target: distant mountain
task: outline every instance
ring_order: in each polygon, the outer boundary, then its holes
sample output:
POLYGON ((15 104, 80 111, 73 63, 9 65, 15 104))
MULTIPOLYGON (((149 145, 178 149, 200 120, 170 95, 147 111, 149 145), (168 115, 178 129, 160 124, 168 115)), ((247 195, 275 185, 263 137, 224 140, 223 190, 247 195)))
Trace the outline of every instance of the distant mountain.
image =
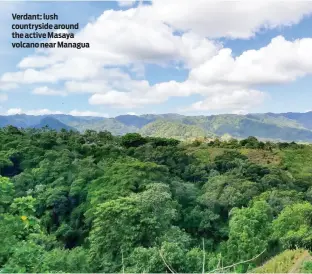
POLYGON ((117 135, 123 135, 130 132, 138 132, 139 128, 134 126, 125 124, 121 122, 114 118, 104 119, 103 117, 101 120, 92 122, 93 121, 85 121, 75 125, 71 123, 71 124, 68 125, 74 126, 77 130, 82 131, 89 129, 98 131, 102 131, 106 130, 111 132, 112 134, 117 135))
POLYGON ((204 129, 194 125, 182 124, 184 123, 174 121, 156 120, 156 121, 148 124, 142 128, 139 132, 144 136, 150 136, 170 138, 181 139, 179 140, 187 139, 191 139, 204 136, 207 137, 214 137, 215 135, 209 132, 204 129))
POLYGON ((37 124, 41 121, 43 117, 41 116, 34 116, 22 114, 17 114, 19 115, 1 116, 0 117, 0 126, 3 127, 8 125, 12 125, 16 127, 23 128, 32 127, 37 124))
POLYGON ((68 115, 44 115, 40 116, 24 115, 0 116, 0 127, 11 125, 22 128, 32 127, 37 128, 47 125, 51 128, 58 130, 62 128, 79 130, 83 132, 88 129, 92 130, 101 131, 107 130, 116 135, 122 135, 131 132, 137 132, 143 135, 154 136, 170 137, 184 140, 199 137, 208 137, 228 135, 237 138, 245 138, 249 136, 254 136, 260 139, 269 140, 312 142, 312 112, 302 113, 290 113, 274 113, 254 114, 240 115, 228 114, 205 116, 186 116, 172 113, 168 114, 147 114, 138 116, 136 115, 121 115, 114 118, 92 117, 80 117, 68 115))
POLYGON ((115 118, 115 120, 119 121, 119 122, 128 126, 133 126, 139 128, 140 128, 156 120, 157 120, 157 118, 151 117, 147 117, 131 115, 120 115, 115 118))
POLYGON ((304 113, 292 113, 292 112, 280 114, 283 116, 289 119, 297 121, 299 123, 306 128, 312 130, 312 111, 304 113))
POLYGON ((40 128, 47 127, 51 129, 59 131, 63 129, 68 130, 72 130, 76 131, 76 129, 69 126, 61 122, 55 118, 53 117, 44 117, 40 122, 40 123, 32 127, 38 129, 40 128))

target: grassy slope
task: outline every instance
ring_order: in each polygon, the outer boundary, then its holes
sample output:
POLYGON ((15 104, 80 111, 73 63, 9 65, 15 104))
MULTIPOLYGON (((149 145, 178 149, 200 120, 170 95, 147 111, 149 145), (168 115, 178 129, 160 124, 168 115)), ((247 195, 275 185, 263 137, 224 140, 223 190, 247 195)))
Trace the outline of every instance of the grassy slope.
POLYGON ((297 273, 300 269, 305 260, 309 260, 310 258, 308 251, 302 249, 298 249, 296 250, 287 250, 269 260, 263 265, 253 270, 252 273, 297 273))
POLYGON ((282 159, 282 163, 281 163, 284 167, 288 169, 294 174, 302 174, 307 176, 311 174, 312 174, 312 146, 308 146, 303 149, 291 150, 289 149, 280 151, 279 154, 282 159))
POLYGON ((158 120, 143 127, 140 131, 140 133, 144 136, 152 136, 159 137, 174 138, 182 140, 195 138, 199 136, 212 136, 212 134, 205 130, 196 126, 192 125, 183 124, 178 122, 174 122, 163 120, 158 120))
POLYGON ((280 165, 282 159, 277 150, 272 152, 263 150, 251 149, 240 149, 240 152, 248 157, 249 160, 257 164, 263 165, 267 165, 267 164, 276 166, 280 165))
MULTIPOLYGON (((257 164, 266 165, 272 165, 277 166, 281 164, 283 155, 278 151, 274 151, 272 152, 263 150, 253 149, 241 148, 243 149, 235 149, 237 150, 241 153, 247 156, 250 161, 257 164)), ((197 147, 187 146, 187 149, 189 153, 194 155, 199 158, 202 162, 206 162, 206 163, 210 162, 217 156, 223 154, 225 150, 236 150, 234 149, 221 148, 202 146, 197 147)))
MULTIPOLYGON (((267 151, 263 150, 242 148, 237 150, 241 153, 247 156, 250 161, 257 164, 264 165, 277 166, 282 167, 287 169, 295 176, 297 175, 301 177, 312 178, 312 146, 305 146, 305 149, 295 149, 297 150, 290 149, 267 151)), ((235 150, 233 149, 220 148, 212 147, 208 147, 204 145, 198 147, 194 147, 190 146, 186 146, 188 152, 194 155, 204 162, 208 163, 212 161, 216 156, 223 154, 225 150, 235 150)))

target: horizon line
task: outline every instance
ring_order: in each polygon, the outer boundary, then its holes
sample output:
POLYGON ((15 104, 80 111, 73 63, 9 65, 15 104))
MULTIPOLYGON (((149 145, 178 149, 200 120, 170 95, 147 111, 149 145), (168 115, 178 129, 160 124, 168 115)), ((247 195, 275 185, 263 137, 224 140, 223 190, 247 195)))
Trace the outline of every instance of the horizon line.
POLYGON ((74 115, 67 113, 59 113, 39 114, 34 114, 20 113, 10 114, 0 113, 0 117, 3 116, 14 116, 18 115, 35 116, 45 116, 60 115, 76 117, 87 117, 102 118, 106 119, 115 118, 121 116, 137 116, 137 117, 145 115, 174 115, 187 116, 208 116, 229 115, 233 115, 242 116, 251 115, 272 114, 279 114, 296 113, 303 114, 307 113, 311 113, 312 111, 307 111, 303 112, 297 111, 288 111, 286 112, 265 112, 245 113, 240 114, 238 113, 229 113, 209 114, 198 114, 190 115, 192 114, 187 115, 178 113, 171 112, 165 113, 154 113, 134 114, 128 114, 128 113, 116 115, 117 116, 102 116, 78 115, 74 115))
MULTIPOLYGON (((0 2, 118 2, 118 0, 0 0, 0 2)), ((133 2, 133 0, 121 0, 124 2, 133 2)), ((150 2, 153 0, 144 0, 145 3, 147 1, 150 2)), ((139 0, 135 0, 137 1, 139 0)))
MULTIPOLYGON (((158 0, 0 0, 0 2, 122 2, 154 2, 158 0)), ((219 1, 224 2, 234 1, 237 2, 237 0, 218 0, 219 1)), ((312 0, 301 0, 301 2, 312 2, 312 0)), ((284 0, 284 2, 293 2, 296 0, 284 0)), ((216 2, 218 1, 217 0, 206 0, 212 2, 216 2)), ((243 0, 241 1, 246 1, 247 3, 247 0, 243 0)), ((273 1, 271 0, 265 0, 268 1, 273 1)), ((175 0, 178 1, 179 3, 179 0, 175 0)))

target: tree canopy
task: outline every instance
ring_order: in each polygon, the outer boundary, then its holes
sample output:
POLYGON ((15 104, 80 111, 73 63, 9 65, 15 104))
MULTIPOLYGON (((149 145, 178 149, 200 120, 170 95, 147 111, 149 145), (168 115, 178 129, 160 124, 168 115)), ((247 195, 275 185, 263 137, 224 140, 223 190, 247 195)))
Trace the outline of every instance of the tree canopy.
POLYGON ((245 272, 261 264, 265 260, 286 249, 303 248, 311 250, 312 228, 312 172, 311 168, 312 150, 310 145, 263 143, 252 137, 242 140, 196 141, 192 143, 185 143, 172 139, 142 136, 137 133, 115 136, 107 132, 99 132, 88 130, 83 133, 65 130, 57 131, 46 129, 20 129, 9 127, 0 129, 0 270, 4 272, 154 272, 196 272, 209 271, 229 265, 260 255, 257 259, 233 268, 227 268, 223 271, 245 272))

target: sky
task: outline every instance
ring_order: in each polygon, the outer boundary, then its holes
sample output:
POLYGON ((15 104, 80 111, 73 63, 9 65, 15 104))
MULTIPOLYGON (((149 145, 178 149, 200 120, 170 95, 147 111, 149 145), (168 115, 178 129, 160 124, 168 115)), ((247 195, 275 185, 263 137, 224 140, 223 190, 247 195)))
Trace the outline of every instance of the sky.
MULTIPOLYGON (((312 110, 312 1, 287 1, 265 0, 260 1, 172 0, 154 0, 150 2, 126 1, 57 2, 41 1, 0 1, 0 114, 5 115, 24 113, 34 115, 60 113, 82 116, 114 117, 123 114, 179 113, 185 115, 206 115, 226 113, 238 114, 272 112, 306 112, 312 110), (22 14, 55 13, 60 19, 49 23, 72 24, 79 23, 79 30, 69 31, 74 33, 75 38, 67 42, 82 42, 90 44, 90 48, 78 49, 73 48, 37 49, 12 48, 11 43, 21 41, 12 37, 11 25, 17 22, 12 19, 12 13, 22 14)), ((40 40, 27 40, 23 42, 40 42, 40 40)))

